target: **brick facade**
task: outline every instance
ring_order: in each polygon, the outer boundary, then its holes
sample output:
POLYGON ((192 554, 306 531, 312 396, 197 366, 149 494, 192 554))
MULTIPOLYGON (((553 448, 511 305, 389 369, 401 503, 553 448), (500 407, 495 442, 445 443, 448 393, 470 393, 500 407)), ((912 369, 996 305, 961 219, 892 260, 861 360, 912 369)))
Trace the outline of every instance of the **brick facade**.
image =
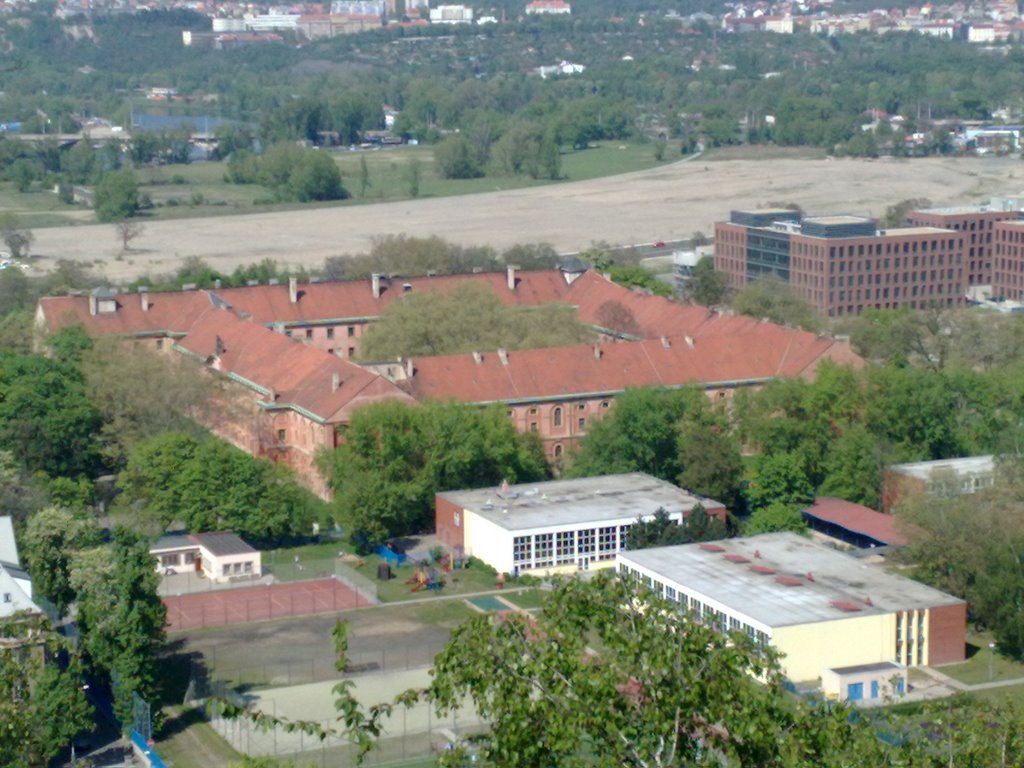
POLYGON ((967 607, 965 602, 953 605, 929 608, 928 635, 927 639, 928 647, 928 662, 929 666, 961 662, 966 659, 966 641, 967 607))

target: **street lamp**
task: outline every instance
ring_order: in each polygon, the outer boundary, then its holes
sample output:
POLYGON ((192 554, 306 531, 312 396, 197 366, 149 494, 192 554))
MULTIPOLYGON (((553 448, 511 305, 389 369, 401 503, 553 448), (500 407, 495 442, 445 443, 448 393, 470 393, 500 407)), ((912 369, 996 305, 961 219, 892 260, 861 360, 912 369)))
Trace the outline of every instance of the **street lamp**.
POLYGON ((990 652, 989 655, 989 681, 991 682, 993 679, 993 668, 994 650, 997 645, 993 642, 989 642, 988 647, 990 652))

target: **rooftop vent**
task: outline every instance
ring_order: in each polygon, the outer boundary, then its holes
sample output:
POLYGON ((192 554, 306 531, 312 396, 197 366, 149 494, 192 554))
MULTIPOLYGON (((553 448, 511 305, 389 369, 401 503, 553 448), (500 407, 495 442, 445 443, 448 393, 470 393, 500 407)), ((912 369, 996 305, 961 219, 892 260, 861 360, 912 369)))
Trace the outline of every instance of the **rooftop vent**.
POLYGON ((750 567, 750 571, 763 575, 772 575, 776 572, 771 568, 764 566, 754 565, 750 567))
POLYGON ((853 603, 845 601, 832 601, 830 605, 842 611, 851 613, 855 612, 859 612, 863 609, 857 605, 853 603))
POLYGON ((799 578, 788 576, 777 576, 775 580, 778 584, 789 587, 803 586, 803 581, 799 578))
POLYGON ((750 561, 745 556, 738 554, 727 554, 723 557, 727 560, 734 563, 747 563, 750 561))
POLYGON ((270 286, 276 286, 280 284, 280 282, 279 278, 275 277, 268 279, 268 283, 266 283, 270 286))
POLYGON ((705 551, 712 552, 721 553, 726 551, 724 547, 713 543, 704 543, 699 545, 701 549, 705 551))

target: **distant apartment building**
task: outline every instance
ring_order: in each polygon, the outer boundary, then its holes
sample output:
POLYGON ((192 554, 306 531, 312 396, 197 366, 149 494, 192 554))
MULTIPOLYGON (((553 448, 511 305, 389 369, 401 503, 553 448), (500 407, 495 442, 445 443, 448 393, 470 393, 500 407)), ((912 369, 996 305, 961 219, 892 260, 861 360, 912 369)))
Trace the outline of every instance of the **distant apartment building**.
POLYGON ((729 287, 738 290, 753 280, 772 275, 788 284, 827 317, 857 316, 866 308, 953 306, 964 301, 966 282, 963 263, 964 233, 931 226, 904 227, 879 230, 875 219, 856 216, 803 217, 798 211, 780 209, 733 211, 729 221, 715 224, 715 268, 725 275, 729 287))
POLYGON ((376 29, 382 27, 382 18, 378 15, 348 15, 308 14, 300 17, 296 24, 297 31, 309 40, 331 38, 347 34, 353 34, 367 30, 376 29))
POLYGON ((571 5, 563 0, 535 0, 526 5, 525 12, 528 15, 571 15, 571 5))
POLYGON ((330 15, 339 16, 374 16, 381 17, 393 10, 393 3, 382 0, 334 0, 330 7, 330 15))
POLYGON ((882 511, 889 514, 900 500, 916 494, 927 493, 942 497, 970 494, 992 487, 996 476, 996 461, 993 455, 979 456, 898 464, 887 467, 883 472, 882 511))
POLYGON ((964 239, 964 262, 967 286, 985 293, 993 284, 993 250, 996 224, 1003 221, 1020 219, 1023 200, 1008 198, 993 198, 989 203, 980 205, 920 209, 907 214, 906 223, 910 226, 927 226, 948 229, 963 233, 964 239))
POLYGON ((429 18, 431 23, 438 24, 465 24, 472 23, 474 18, 474 12, 472 7, 461 5, 442 5, 435 8, 431 8, 429 12, 429 18))
POLYGON ((992 236, 994 240, 992 251, 992 277, 991 296, 1018 302, 1024 300, 1024 219, 998 221, 993 228, 992 236))

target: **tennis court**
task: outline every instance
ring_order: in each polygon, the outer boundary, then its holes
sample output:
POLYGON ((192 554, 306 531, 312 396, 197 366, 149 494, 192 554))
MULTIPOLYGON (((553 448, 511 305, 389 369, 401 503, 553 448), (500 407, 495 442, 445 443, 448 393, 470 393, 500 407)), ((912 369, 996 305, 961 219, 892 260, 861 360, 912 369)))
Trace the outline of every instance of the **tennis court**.
POLYGON ((374 604, 372 600, 335 579, 327 578, 194 594, 163 597, 167 610, 167 630, 172 631, 263 621, 300 615, 309 615, 336 612, 374 604))

